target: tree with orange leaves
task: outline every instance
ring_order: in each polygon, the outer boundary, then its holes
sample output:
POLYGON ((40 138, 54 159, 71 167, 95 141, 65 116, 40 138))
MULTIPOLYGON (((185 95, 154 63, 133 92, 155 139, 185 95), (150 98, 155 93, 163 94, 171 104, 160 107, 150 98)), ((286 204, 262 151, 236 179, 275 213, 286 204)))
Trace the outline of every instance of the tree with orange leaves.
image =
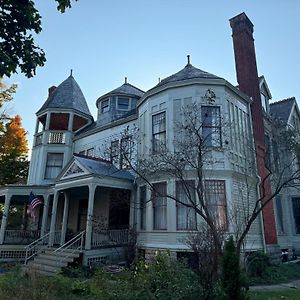
POLYGON ((4 120, 0 121, 1 124, 0 129, 0 185, 18 183, 24 183, 27 176, 28 168, 28 163, 27 159, 28 147, 26 137, 26 132, 22 126, 21 122, 21 118, 18 114, 17 116, 10 118, 6 123, 4 120))

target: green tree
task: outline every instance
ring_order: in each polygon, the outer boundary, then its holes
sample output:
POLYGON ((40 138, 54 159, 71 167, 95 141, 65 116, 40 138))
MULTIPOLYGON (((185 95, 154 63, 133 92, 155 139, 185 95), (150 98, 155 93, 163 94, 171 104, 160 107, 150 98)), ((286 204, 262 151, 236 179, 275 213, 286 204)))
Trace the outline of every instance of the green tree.
MULTIPOLYGON (((46 60, 44 51, 40 47, 36 45, 32 34, 38 34, 42 31, 41 20, 41 16, 35 6, 34 1, 28 0, 0 0, 0 73, 0 77, 6 76, 10 77, 12 74, 17 72, 17 68, 19 67, 22 73, 29 77, 35 76, 36 68, 45 64, 46 60)), ((57 8, 61 13, 65 12, 65 9, 71 7, 71 0, 55 0, 58 4, 57 8)))
POLYGON ((241 274, 240 265, 239 255, 237 255, 236 245, 232 236, 230 236, 229 240, 225 241, 224 251, 222 259, 222 278, 221 276, 222 284, 222 288, 226 295, 226 299, 230 300, 231 299, 239 300, 246 299, 244 294, 242 291, 242 278, 241 274))

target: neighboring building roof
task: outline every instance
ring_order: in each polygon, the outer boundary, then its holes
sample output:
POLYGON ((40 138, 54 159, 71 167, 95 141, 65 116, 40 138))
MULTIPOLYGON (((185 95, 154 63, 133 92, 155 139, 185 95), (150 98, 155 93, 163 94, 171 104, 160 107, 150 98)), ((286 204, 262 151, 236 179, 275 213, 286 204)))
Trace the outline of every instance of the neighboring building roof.
POLYGON ((134 177, 129 171, 125 170, 121 170, 117 168, 111 163, 107 161, 95 158, 90 158, 81 156, 77 154, 78 155, 74 155, 76 160, 78 160, 87 170, 96 175, 101 176, 106 176, 115 178, 132 180, 135 178, 134 177))
POLYGON ((271 103, 270 104, 270 113, 273 118, 277 119, 286 123, 287 123, 292 110, 294 104, 296 100, 295 97, 291 97, 277 102, 271 103))
POLYGON ((91 115, 85 98, 78 84, 75 80, 71 74, 67 79, 62 82, 48 97, 46 101, 41 108, 37 113, 38 113, 48 108, 58 108, 73 109, 88 115, 91 115))
POLYGON ((188 63, 183 69, 176 73, 160 81, 154 88, 162 86, 168 83, 179 81, 183 81, 186 80, 199 78, 204 79, 222 79, 222 78, 197 68, 192 65, 193 64, 188 63))
POLYGON ((102 99, 110 95, 118 95, 135 96, 141 98, 145 93, 145 92, 138 88, 126 82, 124 84, 117 88, 99 97, 96 103, 97 107, 100 99, 102 99))

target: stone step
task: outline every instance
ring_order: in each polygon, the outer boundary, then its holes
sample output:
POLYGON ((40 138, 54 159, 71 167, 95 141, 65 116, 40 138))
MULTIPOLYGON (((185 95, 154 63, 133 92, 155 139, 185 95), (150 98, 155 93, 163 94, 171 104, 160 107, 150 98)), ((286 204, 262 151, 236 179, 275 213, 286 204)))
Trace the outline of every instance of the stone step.
POLYGON ((44 271, 56 273, 59 273, 61 270, 61 266, 53 266, 41 263, 37 263, 33 261, 29 266, 28 264, 28 268, 32 270, 33 269, 39 271, 39 270, 44 271))
POLYGON ((63 260, 52 260, 46 259, 42 257, 36 257, 34 260, 29 262, 30 265, 33 262, 41 264, 47 264, 45 265, 55 266, 64 267, 68 265, 68 263, 73 261, 74 260, 69 261, 63 260))
POLYGON ((23 271, 26 273, 31 274, 33 273, 40 274, 48 276, 52 276, 57 274, 58 272, 49 271, 38 268, 34 267, 36 266, 32 266, 26 265, 28 266, 24 266, 23 271))
POLYGON ((64 256, 76 258, 79 257, 80 253, 77 249, 75 253, 74 250, 68 249, 69 250, 65 250, 62 252, 55 252, 52 250, 46 250, 42 253, 40 254, 45 254, 49 255, 47 254, 53 255, 57 257, 59 256, 63 256, 64 258, 64 256))
POLYGON ((41 254, 35 257, 36 258, 38 257, 46 260, 59 261, 72 262, 74 259, 75 258, 79 257, 77 256, 66 256, 68 257, 61 255, 57 255, 49 253, 50 254, 44 253, 41 254))

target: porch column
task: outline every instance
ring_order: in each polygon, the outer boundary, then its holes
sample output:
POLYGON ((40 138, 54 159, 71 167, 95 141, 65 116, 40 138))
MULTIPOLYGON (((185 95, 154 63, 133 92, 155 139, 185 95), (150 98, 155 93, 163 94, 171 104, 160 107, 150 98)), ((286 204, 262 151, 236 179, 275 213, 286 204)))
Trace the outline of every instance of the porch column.
POLYGON ((47 112, 46 117, 46 119, 44 131, 48 131, 50 126, 49 127, 50 123, 51 113, 49 112, 47 112))
POLYGON ((131 189, 133 190, 130 190, 130 208, 129 223, 130 227, 136 228, 137 226, 137 214, 136 203, 135 190, 131 189))
POLYGON ((42 218, 41 233, 41 237, 45 235, 45 231, 46 231, 48 215, 49 209, 50 195, 48 194, 49 195, 45 195, 44 198, 43 214, 42 218))
POLYGON ((96 187, 96 185, 94 184, 89 184, 89 195, 88 206, 87 215, 86 230, 85 249, 87 250, 91 249, 92 231, 92 223, 94 204, 94 198, 96 187))
POLYGON ((68 132, 69 131, 73 131, 73 127, 74 113, 71 112, 69 115, 68 132))
POLYGON ((5 233, 7 224, 7 222, 9 211, 10 204, 11 198, 12 195, 10 193, 6 193, 5 197, 5 201, 3 214, 2 219, 0 231, 0 244, 3 244, 4 242, 5 233))
POLYGON ((51 222, 50 229, 49 242, 49 246, 53 246, 54 242, 55 234, 56 221, 57 209, 59 193, 59 191, 55 191, 54 196, 52 209, 51 222))
POLYGON ((69 198, 69 194, 66 192, 64 192, 64 204, 63 219, 61 235, 61 238, 60 245, 63 245, 65 242, 67 227, 68 216, 69 198))

